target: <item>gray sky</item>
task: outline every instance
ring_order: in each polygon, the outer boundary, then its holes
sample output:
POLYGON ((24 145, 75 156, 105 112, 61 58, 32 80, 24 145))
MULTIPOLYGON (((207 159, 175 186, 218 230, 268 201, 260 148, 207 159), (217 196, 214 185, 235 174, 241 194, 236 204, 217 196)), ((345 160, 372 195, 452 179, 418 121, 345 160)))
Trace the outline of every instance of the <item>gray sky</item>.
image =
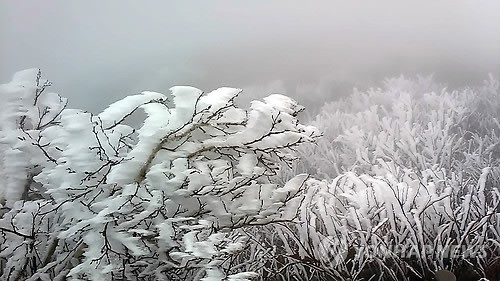
POLYGON ((500 0, 408 1, 262 1, 130 1, 126 0, 44 1, 22 1, 0 0, 0 81, 7 82, 15 71, 32 67, 41 67, 46 77, 55 82, 53 90, 70 98, 71 105, 94 111, 121 97, 144 90, 167 91, 172 85, 190 85, 208 91, 221 86, 245 88, 250 96, 267 94, 271 91, 281 91, 294 97, 304 104, 319 103, 313 98, 340 95, 355 84, 365 86, 385 76, 434 72, 439 80, 458 85, 476 83, 486 78, 489 71, 498 77, 500 70, 500 0))

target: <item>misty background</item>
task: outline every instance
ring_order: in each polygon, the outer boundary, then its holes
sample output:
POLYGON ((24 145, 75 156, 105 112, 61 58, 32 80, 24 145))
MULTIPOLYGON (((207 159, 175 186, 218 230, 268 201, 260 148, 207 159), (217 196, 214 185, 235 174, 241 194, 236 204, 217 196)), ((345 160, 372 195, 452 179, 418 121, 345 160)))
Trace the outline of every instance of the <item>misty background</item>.
POLYGON ((51 90, 69 98, 70 106, 97 112, 110 103, 125 96, 147 90, 167 93, 169 88, 176 85, 189 85, 208 91, 224 86, 244 88, 243 99, 249 100, 277 92, 293 97, 306 106, 317 106, 328 100, 349 94, 353 87, 365 88, 377 85, 383 77, 434 73, 436 79, 453 87, 479 84, 490 73, 498 77, 500 73, 500 0, 458 1, 262 1, 131 1, 127 0, 89 1, 18 1, 0 0, 0 83, 8 82, 15 71, 38 66, 42 69, 44 76, 54 82, 51 90))

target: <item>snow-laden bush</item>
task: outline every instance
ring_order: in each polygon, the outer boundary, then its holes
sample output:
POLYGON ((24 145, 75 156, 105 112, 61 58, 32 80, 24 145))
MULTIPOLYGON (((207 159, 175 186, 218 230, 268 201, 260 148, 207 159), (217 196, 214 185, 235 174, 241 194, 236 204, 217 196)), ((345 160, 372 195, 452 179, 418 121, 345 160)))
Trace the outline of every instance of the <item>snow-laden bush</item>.
POLYGON ((283 223, 270 226, 267 233, 253 233, 254 249, 260 249, 261 257, 272 256, 271 262, 265 264, 268 275, 277 280, 298 280, 307 276, 316 280, 429 280, 437 270, 447 269, 453 272, 462 280, 477 280, 487 274, 489 261, 500 255, 500 194, 498 187, 487 189, 487 180, 491 175, 491 168, 482 169, 479 179, 465 183, 454 173, 438 168, 416 172, 398 167, 395 163, 379 160, 372 175, 347 172, 331 180, 307 180, 306 194, 295 223, 283 223))
POLYGON ((244 249, 247 239, 236 230, 251 226, 263 226, 273 223, 290 221, 295 218, 303 197, 301 192, 308 175, 298 175, 282 186, 274 181, 281 164, 290 165, 295 158, 293 149, 302 143, 314 141, 319 135, 315 127, 301 125, 295 117, 302 108, 286 96, 272 95, 260 101, 254 101, 248 110, 238 108, 233 102, 241 90, 224 87, 206 94, 193 87, 175 87, 171 89, 173 100, 160 93, 147 92, 127 97, 111 105, 98 115, 66 107, 66 100, 45 90, 50 84, 42 79, 39 70, 26 70, 15 75, 11 83, 1 86, 0 195, 2 210, 0 221, 0 256, 2 280, 158 280, 246 280, 256 276, 254 272, 244 272, 234 258, 244 249), (148 114, 141 127, 137 129, 125 124, 124 120, 141 108, 148 114))
POLYGON ((500 193, 497 188, 488 190, 484 187, 491 168, 484 168, 478 181, 471 181, 465 185, 456 178, 454 173, 449 174, 445 169, 427 169, 418 174, 408 169, 402 169, 390 162, 380 161, 375 167, 376 175, 357 175, 352 172, 346 173, 332 180, 317 181, 312 179, 308 183, 308 192, 303 204, 309 212, 301 212, 300 217, 304 223, 297 228, 303 237, 302 241, 326 241, 326 243, 303 243, 295 246, 303 257, 308 257, 320 263, 322 268, 331 276, 344 280, 360 280, 374 275, 383 280, 413 280, 417 277, 427 281, 437 269, 448 269, 460 275, 477 276, 484 276, 484 267, 491 256, 500 255, 500 193), (327 249, 318 248, 326 245, 327 249))
POLYGON ((275 270, 282 269, 279 277, 308 275, 321 280, 337 279, 366 280, 375 275, 382 280, 403 280, 410 277, 428 279, 436 269, 468 270, 479 276, 484 276, 483 268, 489 258, 500 254, 498 241, 499 236, 500 136, 500 107, 499 82, 492 77, 481 87, 450 91, 432 82, 430 78, 407 79, 401 78, 386 80, 383 89, 372 89, 365 93, 356 90, 350 98, 326 104, 312 124, 324 132, 324 136, 314 145, 304 145, 299 148, 300 161, 283 173, 286 178, 303 171, 328 180, 323 182, 309 181, 303 206, 295 224, 273 225, 265 240, 278 246, 279 255, 286 258, 275 270), (479 257, 471 255, 451 259, 439 250, 458 246, 476 251, 486 250, 487 254, 479 257), (406 259, 407 253, 393 252, 395 244, 404 249, 415 249, 418 254, 406 259), (434 247, 435 251, 429 251, 429 247, 434 247))
POLYGON ((500 105, 499 82, 492 77, 481 87, 450 91, 432 83, 427 79, 410 80, 401 78, 387 80, 383 89, 371 89, 366 92, 355 91, 348 99, 326 104, 321 112, 311 123, 324 132, 324 136, 316 146, 303 146, 299 152, 303 160, 303 169, 324 178, 333 178, 347 171, 355 171, 359 173, 370 173, 373 166, 381 159, 394 162, 401 167, 422 171, 436 166, 458 173, 465 180, 472 176, 476 181, 479 177, 482 167, 492 167, 492 179, 496 184, 500 183, 500 145, 500 105))

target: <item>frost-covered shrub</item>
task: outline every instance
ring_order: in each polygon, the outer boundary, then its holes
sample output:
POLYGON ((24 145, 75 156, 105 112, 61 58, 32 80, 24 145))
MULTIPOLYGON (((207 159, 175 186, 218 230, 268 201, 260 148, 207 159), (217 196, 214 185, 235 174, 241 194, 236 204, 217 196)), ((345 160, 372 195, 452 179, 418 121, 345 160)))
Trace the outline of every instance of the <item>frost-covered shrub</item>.
POLYGON ((487 166, 492 168, 492 180, 497 184, 500 177, 500 153, 499 138, 500 99, 498 81, 491 77, 482 87, 451 91, 431 83, 429 79, 409 80, 400 79, 386 81, 384 89, 371 89, 366 92, 356 91, 350 98, 340 101, 326 104, 320 114, 310 123, 324 132, 324 137, 314 146, 303 146, 299 152, 307 171, 325 178, 333 178, 346 171, 355 171, 361 173, 372 173, 371 168, 381 159, 394 162, 401 167, 413 169, 418 172, 435 166, 459 173, 464 180, 472 177, 477 180, 482 168, 487 166))
POLYGON ((484 168, 478 181, 473 181, 463 184, 454 174, 439 168, 429 169, 416 173, 409 169, 403 169, 393 163, 380 160, 375 166, 373 175, 359 175, 349 172, 330 180, 308 180, 307 192, 296 224, 274 226, 274 233, 279 233, 282 242, 275 245, 286 244, 281 250, 289 263, 309 264, 307 273, 297 266, 292 266, 283 274, 298 276, 306 273, 320 280, 368 280, 373 277, 379 280, 429 280, 437 269, 449 269, 465 280, 476 280, 471 278, 484 276, 484 268, 490 258, 500 255, 500 192, 496 189, 486 189, 486 180, 490 175, 491 168, 484 168))
POLYGON ((97 115, 79 110, 65 108, 65 100, 54 94, 44 92, 49 83, 42 80, 38 70, 28 70, 17 74, 11 83, 2 86, 1 152, 0 198, 2 206, 0 229, 2 280, 177 280, 247 280, 256 276, 255 272, 247 272, 234 262, 246 245, 247 238, 237 230, 251 226, 255 227, 293 220, 303 199, 303 185, 309 176, 299 175, 282 185, 274 181, 282 163, 290 165, 295 158, 293 149, 300 144, 314 141, 319 135, 315 127, 301 125, 295 117, 302 108, 285 96, 275 95, 253 102, 248 110, 237 107, 233 102, 241 90, 229 88, 222 88, 206 94, 193 87, 173 87, 171 102, 161 93, 147 92, 124 98, 97 115), (137 129, 125 124, 124 120, 141 108, 148 114, 141 127, 137 129))

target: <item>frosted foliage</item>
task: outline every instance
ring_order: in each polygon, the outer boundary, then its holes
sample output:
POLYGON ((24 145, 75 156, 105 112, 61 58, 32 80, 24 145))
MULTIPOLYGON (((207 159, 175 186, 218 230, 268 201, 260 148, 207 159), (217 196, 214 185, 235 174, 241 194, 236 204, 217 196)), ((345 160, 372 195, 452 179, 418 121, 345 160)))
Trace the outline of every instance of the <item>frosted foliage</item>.
MULTIPOLYGON (((320 181, 312 179, 307 181, 305 194, 296 223, 272 228, 269 237, 282 236, 272 245, 282 245, 281 254, 297 260, 308 261, 320 264, 322 276, 342 280, 359 280, 363 276, 387 276, 385 280, 414 280, 412 275, 427 281, 427 274, 443 268, 458 272, 465 268, 486 267, 490 255, 500 254, 499 236, 500 230, 500 216, 497 209, 500 204, 500 194, 497 189, 487 189, 487 178, 491 176, 491 168, 482 169, 479 180, 464 182, 455 174, 439 168, 428 169, 418 172, 401 168, 394 163, 379 160, 374 169, 374 175, 359 175, 353 172, 347 172, 331 180, 320 181), (459 250, 450 257, 450 249, 459 250)), ((300 269, 290 270, 289 274, 300 275, 300 269)))
POLYGON ((393 161, 399 166, 419 171, 437 166, 460 174, 463 179, 471 176, 477 181, 482 167, 488 166, 492 167, 492 181, 499 185, 500 171, 498 167, 500 152, 497 144, 500 139, 498 133, 500 126, 498 81, 491 77, 480 87, 451 90, 432 82, 431 78, 408 79, 401 77, 385 80, 383 89, 371 89, 365 92, 355 91, 353 95, 343 100, 326 104, 321 112, 311 124, 319 128, 324 132, 324 136, 316 146, 302 146, 298 152, 304 158, 303 169, 322 178, 333 178, 347 171, 355 171, 359 173, 373 173, 372 169, 377 163, 378 159, 393 161))
POLYGON ((274 181, 282 165, 291 165, 296 158, 295 149, 299 144, 315 141, 319 134, 315 127, 300 124, 296 118, 302 108, 287 96, 275 95, 252 103, 249 109, 238 108, 233 102, 242 90, 229 88, 221 88, 206 94, 193 87, 171 87, 173 101, 161 93, 147 92, 127 97, 111 105, 98 115, 65 107, 66 101, 58 96, 43 91, 49 84, 41 79, 38 69, 17 73, 13 81, 1 87, 2 99, 9 102, 2 103, 1 142, 2 171, 0 197, 5 210, 0 221, 2 249, 2 279, 7 280, 62 280, 66 278, 74 280, 249 280, 258 276, 250 271, 235 271, 230 257, 245 249, 247 241, 237 229, 293 220, 296 216, 308 175, 299 175, 283 185, 274 181), (122 122, 138 109, 143 109, 147 115, 142 125, 136 129, 122 122))
POLYGON ((491 77, 480 87, 452 91, 434 83, 431 77, 386 79, 382 88, 355 92, 347 99, 327 104, 310 125, 301 124, 296 117, 303 108, 286 96, 273 94, 242 109, 234 103, 241 89, 223 88, 207 93, 192 87, 171 87, 171 96, 149 91, 129 96, 112 104, 98 115, 66 107, 66 100, 47 90, 51 83, 42 78, 38 69, 17 73, 10 83, 0 86, 0 156, 0 280, 256 280, 428 280, 436 270, 465 271, 486 277, 492 270, 488 258, 500 255, 500 192, 500 138, 498 134, 500 115, 499 82, 491 77), (139 110, 147 114, 138 127, 125 124, 125 120, 139 110), (444 249, 457 246, 470 252, 450 257, 444 249), (409 258, 394 249, 394 245, 413 251, 409 258), (482 257, 472 250, 486 250, 482 257), (317 126, 325 133, 321 139, 317 126))

